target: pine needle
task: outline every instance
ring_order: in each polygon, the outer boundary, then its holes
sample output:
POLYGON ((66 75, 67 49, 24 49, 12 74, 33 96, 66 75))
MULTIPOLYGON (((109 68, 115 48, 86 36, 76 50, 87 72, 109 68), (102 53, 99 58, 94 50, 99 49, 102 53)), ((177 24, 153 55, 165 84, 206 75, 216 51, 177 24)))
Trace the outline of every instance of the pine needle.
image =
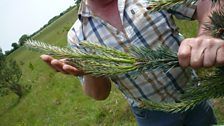
POLYGON ((213 36, 217 38, 220 38, 224 40, 224 7, 222 7, 222 8, 216 11, 212 12, 212 16, 208 17, 211 19, 211 23, 209 23, 205 24, 205 30, 211 31, 212 35, 213 36))
POLYGON ((197 0, 153 0, 149 2, 149 7, 148 7, 152 13, 153 12, 163 10, 167 10, 171 8, 171 7, 183 5, 187 6, 190 5, 195 4, 193 3, 197 2, 197 0))
POLYGON ((62 48, 41 42, 33 40, 28 40, 25 44, 25 46, 35 51, 45 53, 59 59, 64 58, 65 62, 78 68, 84 71, 88 74, 95 76, 115 76, 115 75, 127 73, 132 71, 136 71, 141 72, 146 70, 165 69, 169 69, 170 67, 174 67, 179 66, 176 53, 170 50, 166 47, 161 47, 156 49, 152 49, 132 47, 130 50, 130 54, 104 46, 97 44, 85 41, 81 43, 79 48, 67 49, 69 48, 62 48))
MULTIPOLYGON (((222 77, 224 72, 223 71, 221 72, 215 72, 215 74, 196 79, 191 82, 189 82, 189 85, 192 85, 194 83, 199 84, 194 86, 189 87, 184 91, 186 91, 181 97, 180 101, 177 103, 158 103, 146 100, 144 100, 145 105, 144 108, 149 109, 157 110, 161 111, 174 112, 172 113, 179 112, 184 112, 187 110, 192 109, 197 105, 203 101, 209 99, 219 98, 223 98, 224 96, 224 78, 222 77)), ((224 70, 224 67, 219 67, 221 68, 217 68, 216 67, 217 71, 224 70)))
MULTIPOLYGON (((183 6, 187 6, 195 4, 198 0, 149 0, 149 2, 148 9, 152 12, 164 10, 167 10, 175 6, 177 7, 182 5, 183 6)), ((214 7, 216 5, 221 5, 221 0, 211 0, 214 7)))

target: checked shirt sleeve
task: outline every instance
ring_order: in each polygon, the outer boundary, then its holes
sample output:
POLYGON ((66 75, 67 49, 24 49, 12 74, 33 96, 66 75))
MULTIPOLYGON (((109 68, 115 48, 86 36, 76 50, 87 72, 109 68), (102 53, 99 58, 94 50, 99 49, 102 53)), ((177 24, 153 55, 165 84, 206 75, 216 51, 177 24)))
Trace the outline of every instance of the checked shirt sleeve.
POLYGON ((77 47, 80 42, 82 38, 82 36, 83 36, 81 31, 82 31, 81 27, 82 27, 81 23, 78 19, 70 29, 67 35, 67 37, 68 47, 71 48, 77 47))
MULTIPOLYGON (((82 26, 80 21, 78 19, 71 28, 68 33, 67 36, 68 47, 71 48, 80 48, 79 45, 79 44, 81 41, 82 40, 83 40, 82 30, 82 26)), ((84 79, 84 77, 83 76, 79 76, 80 84, 83 85, 84 79)))
POLYGON ((189 4, 185 5, 187 4, 176 5, 174 6, 170 9, 167 11, 169 12, 177 18, 180 19, 190 20, 194 20, 193 17, 196 10, 197 4, 197 2, 193 4, 189 4))

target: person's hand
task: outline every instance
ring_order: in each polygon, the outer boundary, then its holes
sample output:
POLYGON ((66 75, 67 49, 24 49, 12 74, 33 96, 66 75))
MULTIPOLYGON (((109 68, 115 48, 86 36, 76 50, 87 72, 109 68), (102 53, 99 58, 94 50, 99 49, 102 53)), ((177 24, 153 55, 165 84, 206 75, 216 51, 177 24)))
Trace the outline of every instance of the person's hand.
POLYGON ((178 53, 178 57, 180 66, 184 67, 188 67, 189 66, 194 68, 203 67, 210 67, 216 65, 224 64, 224 42, 223 40, 210 37, 206 36, 201 36, 194 38, 190 38, 183 40, 179 48, 178 53))
POLYGON ((79 70, 73 66, 67 64, 62 61, 64 61, 63 59, 59 60, 55 59, 52 57, 48 55, 42 55, 40 56, 42 60, 46 62, 49 66, 59 72, 61 72, 65 74, 69 74, 77 76, 80 76, 85 74, 83 71, 79 70))

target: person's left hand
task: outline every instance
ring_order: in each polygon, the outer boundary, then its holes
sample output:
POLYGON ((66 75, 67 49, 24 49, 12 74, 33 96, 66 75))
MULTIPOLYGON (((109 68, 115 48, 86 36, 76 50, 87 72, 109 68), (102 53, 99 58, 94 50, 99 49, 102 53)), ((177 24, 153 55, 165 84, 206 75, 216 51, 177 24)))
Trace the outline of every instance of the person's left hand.
POLYGON ((223 40, 210 37, 206 36, 201 36, 194 38, 190 38, 183 40, 179 48, 178 53, 178 58, 180 66, 184 67, 188 67, 189 66, 194 68, 203 67, 210 67, 215 65, 224 64, 224 42, 223 40))

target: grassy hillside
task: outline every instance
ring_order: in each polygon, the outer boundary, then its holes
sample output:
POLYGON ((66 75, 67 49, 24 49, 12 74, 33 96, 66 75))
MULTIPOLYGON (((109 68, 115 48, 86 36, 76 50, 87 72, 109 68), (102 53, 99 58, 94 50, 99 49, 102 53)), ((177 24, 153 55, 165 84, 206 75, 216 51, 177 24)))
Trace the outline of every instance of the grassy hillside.
MULTIPOLYGON (((13 126, 17 125, 32 126, 52 126, 89 125, 93 126, 98 124, 105 125, 109 124, 112 125, 135 125, 135 121, 131 114, 127 104, 123 97, 118 91, 114 89, 111 93, 110 97, 105 101, 97 102, 89 98, 83 94, 82 89, 77 79, 73 76, 66 76, 60 73, 56 73, 40 60, 39 56, 40 54, 29 51, 23 48, 20 48, 13 53, 10 57, 16 60, 20 65, 22 69, 23 73, 21 81, 22 84, 28 84, 32 85, 32 89, 20 102, 17 106, 13 106, 16 100, 16 96, 12 95, 2 98, 0 98, 0 126, 13 126), (10 107, 11 107, 7 112, 6 110, 10 107), (29 66, 33 66, 33 68, 29 66)), ((66 14, 55 22, 39 33, 33 38, 35 39, 51 43, 57 45, 62 46, 66 46, 66 40, 67 32, 74 22, 76 18, 76 9, 74 9, 66 14)))
MULTIPOLYGON (((66 76, 56 72, 51 69, 39 59, 40 54, 29 51, 23 48, 21 48, 12 53, 9 57, 17 60, 21 67, 23 72, 23 75, 21 81, 22 84, 31 85, 32 87, 29 93, 17 104, 16 103, 17 97, 12 94, 8 96, 0 98, 0 126, 72 126, 99 126, 97 125, 106 126, 108 125, 113 126, 135 126, 136 124, 126 101, 118 90, 114 86, 108 100, 97 102, 89 98, 83 94, 82 89, 77 79, 73 76, 66 76)), ((34 39, 61 46, 66 46, 66 40, 67 32, 72 25, 76 18, 77 9, 75 8, 50 25, 35 36, 34 39)), ((185 22, 177 22, 184 29, 185 36, 191 36, 195 35, 196 27, 196 23, 191 23, 191 30, 185 22)), ((224 117, 219 116, 219 121, 224 123, 224 117)), ((217 110, 223 110, 219 105, 217 110)), ((221 112, 216 111, 218 115, 221 115, 221 112)), ((218 103, 220 105, 221 100, 219 100, 218 103)))

